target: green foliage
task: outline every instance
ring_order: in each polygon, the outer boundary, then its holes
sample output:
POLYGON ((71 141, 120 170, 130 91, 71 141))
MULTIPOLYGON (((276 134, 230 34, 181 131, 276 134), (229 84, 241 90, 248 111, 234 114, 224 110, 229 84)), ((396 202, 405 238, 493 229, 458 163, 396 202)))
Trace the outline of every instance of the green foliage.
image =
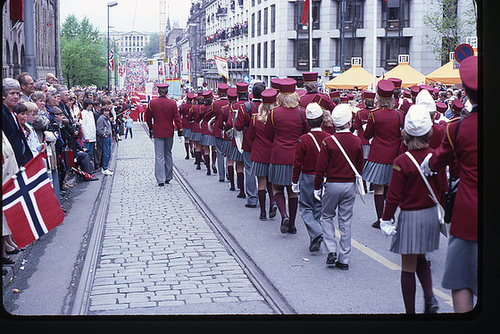
POLYGON ((99 31, 90 22, 85 16, 80 23, 74 15, 69 15, 62 25, 61 32, 61 63, 64 77, 68 87, 72 87, 76 85, 92 85, 103 86, 107 85, 107 75, 106 71, 107 57, 107 47, 99 36, 99 31))
POLYGON ((426 27, 430 27, 434 33, 433 35, 426 34, 426 43, 434 55, 436 60, 440 60, 443 64, 449 61, 449 53, 455 50, 458 45, 465 42, 467 37, 472 36, 476 36, 477 16, 477 12, 474 0, 431 0, 428 7, 435 10, 424 14, 423 20, 426 27), (457 12, 459 1, 461 6, 465 6, 466 15, 462 17, 457 12))
POLYGON ((153 33, 150 37, 148 44, 145 45, 144 50, 146 57, 150 58, 155 54, 159 52, 159 34, 157 33, 153 33))

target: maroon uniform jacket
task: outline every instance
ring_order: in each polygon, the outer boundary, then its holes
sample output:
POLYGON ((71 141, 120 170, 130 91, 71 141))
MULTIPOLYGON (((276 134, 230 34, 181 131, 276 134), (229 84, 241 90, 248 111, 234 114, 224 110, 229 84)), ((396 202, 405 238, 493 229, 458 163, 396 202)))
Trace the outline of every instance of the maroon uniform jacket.
POLYGON ((316 165, 318 158, 319 154, 318 145, 320 149, 321 149, 321 144, 324 138, 325 138, 331 135, 324 131, 311 131, 307 134, 303 135, 299 138, 299 142, 296 149, 293 171, 292 183, 297 183, 301 172, 305 174, 312 175, 316 174, 316 165), (316 144, 313 139, 309 133, 313 135, 317 142, 318 146, 316 144))
POLYGON ((243 136, 242 148, 244 151, 251 152, 252 150, 253 141, 249 137, 246 130, 250 125, 251 121, 258 112, 258 108, 262 101, 244 101, 250 103, 251 115, 246 111, 245 102, 239 106, 238 114, 237 115, 234 126, 236 130, 240 131, 244 131, 243 136))
MULTIPOLYGON (((414 164, 406 154, 401 154, 395 159, 390 183, 387 195, 383 216, 383 220, 390 220, 394 215, 398 206, 403 210, 410 211, 426 209, 436 205, 429 195, 431 195, 419 172, 414 164)), ((446 175, 443 169, 437 174, 427 178, 437 198, 444 204, 444 194, 447 189, 446 175)), ((427 147, 423 149, 410 152, 419 164, 423 161, 427 154, 434 152, 432 148, 427 147)))
POLYGON ((232 118, 232 109, 230 104, 226 104, 228 105, 223 105, 221 108, 221 117, 217 119, 217 121, 216 125, 219 129, 224 130, 224 134, 223 139, 228 141, 232 141, 232 137, 231 139, 227 134, 227 131, 231 129, 231 127, 228 120, 232 118))
POLYGON ((273 146, 271 156, 271 164, 293 165, 295 157, 295 150, 298 143, 298 140, 301 135, 307 133, 305 113, 299 107, 293 108, 286 108, 279 106, 271 110, 268 120, 266 124, 265 132, 268 139, 273 141, 273 146))
POLYGON ((394 109, 381 108, 379 109, 373 109, 369 116, 366 129, 363 136, 367 139, 373 138, 368 158, 367 160, 377 163, 386 164, 392 164, 394 160, 398 155, 401 141, 401 130, 404 125, 404 116, 401 112, 394 109))
POLYGON ((358 131, 357 134, 358 136, 361 140, 363 145, 370 145, 370 144, 369 140, 364 137, 364 131, 362 127, 363 125, 367 124, 369 116, 371 109, 364 108, 364 109, 358 111, 355 116, 354 119, 353 125, 353 129, 358 131))
POLYGON ((194 104, 196 105, 193 105, 189 112, 188 117, 189 121, 192 122, 191 125, 191 130, 192 132, 201 133, 201 128, 199 124, 200 123, 195 120, 199 118, 200 110, 200 108, 203 106, 199 104, 194 104))
POLYGON ((440 146, 435 150, 434 154, 429 163, 432 170, 436 171, 441 170, 452 161, 455 154, 458 160, 460 179, 455 199, 452 215, 450 233, 457 237, 468 240, 477 241, 478 229, 478 116, 477 107, 475 107, 470 114, 464 117, 456 134, 458 124, 459 120, 452 121, 448 125, 447 130, 450 134, 445 136, 440 146))
POLYGON ((182 126, 178 108, 175 102, 163 96, 152 100, 148 104, 145 116, 149 129, 153 129, 153 137, 158 138, 173 137, 174 131, 174 123, 177 130, 182 130, 182 126))
POLYGON ((251 120, 249 128, 245 132, 253 143, 251 151, 250 160, 255 162, 262 163, 271 163, 271 155, 273 143, 270 139, 266 137, 265 133, 265 129, 266 125, 258 121, 256 115, 251 120))
POLYGON ((220 123, 222 116, 222 107, 228 105, 229 105, 229 100, 226 98, 222 98, 213 102, 212 107, 215 118, 215 123, 213 127, 212 126, 213 132, 213 136, 217 138, 222 138, 222 128, 220 127, 220 123))
POLYGON ((189 129, 191 128, 191 124, 189 122, 189 117, 188 119, 189 112, 192 106, 192 103, 185 102, 178 108, 180 108, 179 111, 180 112, 182 128, 185 129, 189 129))
MULTIPOLYGON (((314 186, 316 190, 321 189, 323 182, 323 178, 326 177, 328 182, 355 182, 355 174, 343 154, 334 140, 329 135, 321 142, 321 150, 317 162, 314 186)), ((360 174, 363 168, 364 163, 362 146, 360 138, 354 135, 349 131, 344 132, 336 132, 334 135, 342 146, 352 162, 360 174)))
POLYGON ((308 92, 300 98, 299 105, 305 109, 309 103, 311 103, 313 99, 316 95, 318 95, 323 99, 327 101, 328 101, 328 110, 332 111, 334 109, 335 105, 335 104, 328 95, 317 92, 308 92))

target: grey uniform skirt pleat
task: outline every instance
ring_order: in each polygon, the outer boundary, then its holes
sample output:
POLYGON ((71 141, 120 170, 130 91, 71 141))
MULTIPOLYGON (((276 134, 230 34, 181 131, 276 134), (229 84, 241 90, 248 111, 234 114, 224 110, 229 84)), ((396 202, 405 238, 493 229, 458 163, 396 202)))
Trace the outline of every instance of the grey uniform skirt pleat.
POLYGON ((230 158, 234 161, 244 161, 243 154, 244 153, 240 152, 236 146, 232 146, 231 152, 230 154, 230 158))
POLYGON ((370 145, 366 145, 364 144, 362 145, 363 153, 363 157, 365 160, 368 159, 370 149, 370 145))
POLYGON ((201 132, 191 132, 191 140, 196 141, 198 141, 198 143, 201 139, 201 132))
POLYGON ((222 146, 222 150, 221 150, 223 154, 230 157, 232 150, 232 141, 224 140, 223 139, 222 146))
POLYGON ((191 135, 191 129, 185 128, 187 129, 183 129, 183 136, 188 139, 190 139, 191 135))
POLYGON ((399 254, 422 254, 434 251, 439 248, 440 229, 440 224, 438 218, 437 208, 436 206, 425 209, 412 211, 401 210, 399 214, 396 229, 397 233, 392 238, 390 251, 399 254))
POLYGON ((289 186, 292 184, 293 170, 293 165, 272 164, 271 162, 269 170, 269 182, 278 185, 289 186))
POLYGON ((270 164, 268 163, 253 162, 251 169, 251 175, 256 176, 268 176, 269 174, 270 164))
POLYGON ((362 178, 366 181, 378 185, 382 185, 389 184, 392 174, 393 164, 383 164, 370 161, 367 161, 363 169, 362 174, 362 178))
POLYGON ((216 140, 214 136, 210 135, 202 135, 201 137, 200 144, 204 146, 215 146, 216 144, 216 140))

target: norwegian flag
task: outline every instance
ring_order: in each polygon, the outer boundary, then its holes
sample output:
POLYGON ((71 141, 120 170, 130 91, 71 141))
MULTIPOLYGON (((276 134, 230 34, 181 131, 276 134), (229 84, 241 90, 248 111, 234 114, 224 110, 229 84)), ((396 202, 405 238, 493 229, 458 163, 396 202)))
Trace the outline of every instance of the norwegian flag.
POLYGON ((7 223, 11 231, 13 237, 19 248, 24 247, 39 238, 58 225, 64 220, 64 214, 54 192, 47 175, 47 170, 42 159, 46 154, 40 153, 25 165, 2 186, 2 209, 7 223))
POLYGON ((114 69, 114 59, 113 44, 111 44, 110 49, 110 51, 108 61, 107 71, 113 71, 114 69))

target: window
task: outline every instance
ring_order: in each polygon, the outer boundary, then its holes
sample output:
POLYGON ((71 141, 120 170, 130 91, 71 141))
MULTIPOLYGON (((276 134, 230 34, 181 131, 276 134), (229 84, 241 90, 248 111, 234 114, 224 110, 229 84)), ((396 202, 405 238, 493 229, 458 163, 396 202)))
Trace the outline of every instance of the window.
POLYGON ((263 45, 263 67, 266 68, 267 68, 268 56, 267 51, 268 53, 268 42, 264 42, 263 45))
POLYGON ((264 35, 268 33, 268 8, 267 6, 264 10, 263 27, 263 31, 264 35))
POLYGON ((251 68, 255 68, 255 46, 253 43, 251 46, 251 68))
POLYGON ((275 5, 271 5, 271 33, 273 33, 275 32, 276 18, 276 7, 275 5))
POLYGON ((275 68, 275 41, 273 40, 271 41, 270 60, 270 66, 271 68, 275 68))
MULTIPOLYGON (((346 70, 351 67, 351 57, 363 57, 363 46, 364 38, 344 38, 344 69, 346 70)), ((337 52, 336 53, 336 65, 339 66, 341 65, 341 39, 337 39, 336 48, 337 52)))
POLYGON ((410 54, 409 46, 410 44, 410 37, 395 37, 393 38, 384 38, 380 41, 382 41, 381 52, 381 67, 384 67, 384 69, 389 70, 397 66, 398 62, 398 55, 403 54, 410 54))
MULTIPOLYGON (((309 43, 308 39, 295 39, 294 49, 295 48, 294 52, 295 66, 297 70, 307 70, 309 67, 309 43)), ((313 67, 319 67, 319 39, 313 39, 313 67)))
POLYGON ((252 34, 251 32, 251 37, 255 37, 255 13, 253 13, 251 17, 251 28, 252 34))
POLYGON ((381 1, 382 5, 382 27, 391 30, 397 30, 404 27, 409 27, 410 19, 409 15, 410 5, 410 0, 389 0, 388 2, 384 1, 381 1))
POLYGON ((257 52, 256 50, 257 56, 257 63, 256 67, 259 68, 261 67, 261 43, 258 43, 257 46, 257 52))
MULTIPOLYGON (((304 6, 304 1, 299 1, 301 2, 296 2, 294 5, 294 27, 298 30, 307 30, 307 26, 303 26, 301 22, 302 15, 304 6)), ((313 24, 312 26, 314 30, 316 30, 320 28, 320 6, 321 2, 316 1, 312 1, 312 18, 313 24)))
MULTIPOLYGON (((360 28, 363 28, 363 16, 364 0, 354 0, 352 1, 346 1, 345 4, 344 20, 345 22, 345 29, 348 30, 360 28)), ((341 27, 341 18, 342 2, 339 1, 337 7, 337 28, 340 29, 341 27)))
POLYGON ((261 12, 260 9, 257 13, 257 36, 261 36, 261 12))

